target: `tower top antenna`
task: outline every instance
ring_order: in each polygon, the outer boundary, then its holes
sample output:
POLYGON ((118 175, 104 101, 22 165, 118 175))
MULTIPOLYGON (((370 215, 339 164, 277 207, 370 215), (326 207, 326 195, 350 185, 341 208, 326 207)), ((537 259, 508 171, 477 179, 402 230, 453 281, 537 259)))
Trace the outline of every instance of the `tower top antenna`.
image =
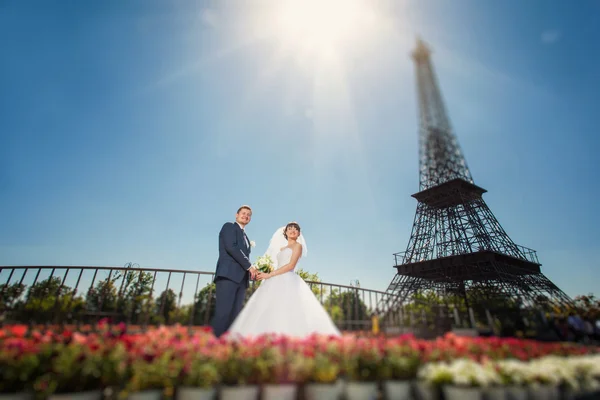
POLYGON ((416 40, 416 46, 411 55, 414 60, 418 62, 428 61, 431 53, 430 49, 424 41, 418 36, 416 40))

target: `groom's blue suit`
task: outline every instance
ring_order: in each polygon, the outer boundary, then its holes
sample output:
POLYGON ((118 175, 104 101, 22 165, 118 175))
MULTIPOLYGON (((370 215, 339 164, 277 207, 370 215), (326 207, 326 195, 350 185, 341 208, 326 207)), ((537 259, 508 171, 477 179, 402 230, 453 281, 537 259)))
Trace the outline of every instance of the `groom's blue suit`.
POLYGON ((215 280, 216 288, 216 296, 215 315, 213 321, 213 329, 216 336, 220 336, 227 331, 241 310, 245 296, 246 289, 249 285, 249 274, 248 270, 251 266, 249 240, 240 226, 236 223, 227 222, 223 226, 219 235, 219 257, 216 268, 215 280))

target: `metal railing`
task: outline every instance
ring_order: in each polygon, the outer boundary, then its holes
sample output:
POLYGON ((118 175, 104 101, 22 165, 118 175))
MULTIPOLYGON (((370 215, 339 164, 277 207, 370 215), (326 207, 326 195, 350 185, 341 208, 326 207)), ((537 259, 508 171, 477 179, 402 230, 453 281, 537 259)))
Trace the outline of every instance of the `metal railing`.
POLYGON ((530 248, 521 245, 515 244, 515 245, 523 255, 525 260, 528 261, 538 264, 539 264, 539 262, 536 251, 530 248))
MULTIPOLYGON (((215 300, 214 272, 150 268, 141 268, 136 264, 129 263, 122 267, 56 266, 0 266, 0 314, 2 323, 54 324, 89 324, 108 317, 111 322, 140 326, 178 323, 191 326, 209 325, 213 316, 215 300)), ((387 293, 363 288, 357 285, 344 285, 313 281, 305 281, 341 330, 357 330, 370 329, 371 316, 384 310, 377 310, 377 305, 386 303, 387 293)), ((252 281, 246 297, 249 298, 261 283, 252 281)))
POLYGON ((393 254, 395 262, 395 266, 401 265, 405 264, 406 251, 402 251, 402 252, 395 253, 393 254))
MULTIPOLYGON (((517 258, 534 263, 539 264, 539 262, 536 251, 530 248, 520 245, 515 244, 517 251, 507 252, 507 255, 511 255, 517 258)), ((420 260, 413 260, 407 253, 407 251, 401 251, 403 252, 394 253, 395 266, 403 265, 414 262, 425 261, 430 259, 430 257, 424 258, 420 260)))
POLYGON ((536 337, 547 333, 553 329, 548 322, 545 311, 537 308, 519 309, 508 307, 501 309, 494 309, 482 307, 467 307, 463 304, 451 304, 431 303, 413 299, 403 304, 389 309, 387 313, 383 314, 380 324, 385 331, 392 334, 407 333, 412 333, 419 337, 433 338, 451 331, 461 331, 468 330, 479 335, 512 336, 521 334, 525 336, 536 337))
MULTIPOLYGON (((215 300, 214 272, 149 268, 141 268, 135 264, 127 264, 122 267, 55 266, 0 266, 0 323, 23 323, 33 325, 88 325, 107 317, 112 323, 124 323, 133 329, 162 324, 180 324, 192 327, 209 325, 213 316, 215 300)), ((411 332, 423 337, 436 337, 454 329, 467 328, 502 335, 519 317, 508 310, 476 310, 459 306, 432 304, 413 299, 398 305, 397 294, 363 288, 358 285, 344 285, 306 280, 308 285, 341 331, 368 331, 372 329, 373 318, 377 318, 381 331, 392 334, 411 332)), ((260 282, 251 282, 246 299, 260 286, 260 282)), ((538 311, 532 309, 530 321, 540 320, 538 311)), ((523 327, 531 324, 518 322, 523 327)))

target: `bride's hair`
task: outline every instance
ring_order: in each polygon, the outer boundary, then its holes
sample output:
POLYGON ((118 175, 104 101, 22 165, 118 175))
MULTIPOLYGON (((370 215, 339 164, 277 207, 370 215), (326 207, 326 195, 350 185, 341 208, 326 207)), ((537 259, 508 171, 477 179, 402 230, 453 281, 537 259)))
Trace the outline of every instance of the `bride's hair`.
POLYGON ((301 233, 301 229, 297 222, 291 222, 287 224, 283 232, 283 237, 284 235, 285 239, 289 239, 288 238, 286 233, 288 228, 292 227, 296 228, 299 234, 301 233))

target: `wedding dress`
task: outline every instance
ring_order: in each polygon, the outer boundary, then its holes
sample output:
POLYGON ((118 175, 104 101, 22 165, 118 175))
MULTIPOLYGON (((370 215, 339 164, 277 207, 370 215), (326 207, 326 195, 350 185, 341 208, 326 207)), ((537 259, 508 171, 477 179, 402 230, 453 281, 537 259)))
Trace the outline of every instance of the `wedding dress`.
MULTIPOLYGON (((340 332, 335 325, 310 288, 301 277, 292 270, 263 281, 259 288, 255 291, 229 329, 229 335, 247 337, 270 333, 299 338, 308 336, 312 334, 333 335, 340 336, 340 332)), ((284 247, 277 255, 277 266, 284 266, 290 262, 292 251, 290 247, 284 247)))

